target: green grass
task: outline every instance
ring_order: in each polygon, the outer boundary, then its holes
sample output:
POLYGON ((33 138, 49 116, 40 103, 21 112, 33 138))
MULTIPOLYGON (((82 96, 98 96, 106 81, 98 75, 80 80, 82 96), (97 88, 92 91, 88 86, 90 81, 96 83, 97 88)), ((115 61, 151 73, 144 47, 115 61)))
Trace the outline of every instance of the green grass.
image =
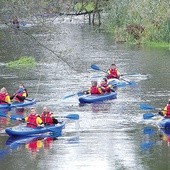
POLYGON ((14 61, 9 61, 11 62, 7 63, 7 67, 15 69, 27 68, 30 69, 35 68, 36 64, 35 58, 26 56, 23 56, 18 59, 14 61))
POLYGON ((158 48, 168 48, 170 51, 170 43, 160 42, 145 42, 144 45, 149 47, 158 48))

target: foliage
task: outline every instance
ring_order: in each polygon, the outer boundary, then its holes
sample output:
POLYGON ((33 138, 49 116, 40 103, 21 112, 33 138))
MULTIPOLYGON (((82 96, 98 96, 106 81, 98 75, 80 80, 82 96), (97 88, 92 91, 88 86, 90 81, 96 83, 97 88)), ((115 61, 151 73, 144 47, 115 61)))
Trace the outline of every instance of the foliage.
POLYGON ((170 15, 169 0, 147 0, 143 1, 135 0, 123 0, 118 2, 117 0, 110 0, 108 4, 110 8, 108 8, 107 13, 108 14, 106 18, 104 18, 103 27, 108 31, 113 33, 115 38, 118 39, 121 37, 121 40, 128 41, 133 41, 139 43, 143 43, 151 41, 152 42, 161 42, 170 43, 170 36, 169 38, 170 30, 170 19, 169 17, 170 15), (135 32, 133 33, 134 30, 128 30, 127 32, 127 27, 130 25, 137 25, 145 30, 140 33, 141 32, 135 32), (134 34, 138 34, 138 36, 133 36, 134 34))
MULTIPOLYGON (((149 42, 163 42, 170 43, 170 39, 169 35, 170 29, 170 15, 169 0, 133 0, 120 0, 122 1, 114 0, 63 0, 36 0, 32 1, 20 0, 0 0, 0 7, 1 11, 0 16, 0 20, 4 22, 8 22, 14 14, 19 18, 23 18, 35 16, 40 16, 43 14, 53 12, 63 12, 61 13, 70 12, 86 12, 90 12, 94 10, 94 9, 103 11, 102 20, 102 27, 107 31, 112 33, 116 40, 123 41, 142 43, 149 42), (134 29, 132 30, 126 29, 130 25, 136 25, 139 27, 145 28, 143 32, 138 31, 134 29)), ((41 23, 44 23, 45 18, 39 18, 38 19, 44 21, 41 23)))
POLYGON ((15 69, 27 68, 30 69, 35 68, 36 64, 35 58, 26 56, 23 56, 21 57, 17 60, 13 61, 9 61, 11 62, 7 63, 7 67, 15 69))
POLYGON ((93 2, 90 2, 86 3, 76 3, 74 7, 74 10, 77 12, 81 12, 79 11, 84 12, 82 11, 86 12, 90 12, 94 10, 94 3, 93 2))
POLYGON ((144 44, 150 47, 157 48, 169 48, 170 51, 170 43, 160 42, 154 42, 148 41, 150 42, 145 42, 144 44))

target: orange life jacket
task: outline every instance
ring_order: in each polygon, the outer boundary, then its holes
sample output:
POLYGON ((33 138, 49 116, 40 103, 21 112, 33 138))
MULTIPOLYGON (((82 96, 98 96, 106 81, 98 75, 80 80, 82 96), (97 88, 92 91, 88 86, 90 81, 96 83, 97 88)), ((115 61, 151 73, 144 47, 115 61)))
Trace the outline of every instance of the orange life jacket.
POLYGON ((32 128, 36 128, 37 126, 36 120, 38 116, 37 115, 33 115, 31 113, 28 117, 27 122, 27 126, 32 128))
POLYGON ((6 104, 8 102, 5 102, 5 99, 7 95, 8 97, 8 93, 0 93, 0 104, 6 104))
POLYGON ((53 120, 51 116, 53 114, 50 112, 46 113, 47 114, 43 113, 41 114, 41 118, 44 124, 51 125, 53 124, 53 120))
POLYGON ((109 74, 107 76, 108 79, 115 78, 119 79, 117 78, 119 78, 118 71, 116 68, 114 69, 110 69, 108 70, 109 74))
POLYGON ((96 86, 92 86, 90 89, 90 93, 93 94, 101 94, 101 93, 100 89, 96 86))

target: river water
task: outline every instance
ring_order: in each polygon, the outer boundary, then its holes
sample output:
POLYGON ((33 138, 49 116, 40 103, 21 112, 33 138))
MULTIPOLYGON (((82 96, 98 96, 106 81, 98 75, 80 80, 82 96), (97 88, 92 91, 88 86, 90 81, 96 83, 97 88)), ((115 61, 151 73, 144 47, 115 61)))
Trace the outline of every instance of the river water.
MULTIPOLYGON (((138 107, 142 103, 146 103, 157 108, 163 108, 169 98, 170 91, 169 87, 170 81, 169 77, 170 53, 167 49, 154 49, 131 45, 116 44, 111 35, 97 31, 79 18, 62 18, 49 20, 44 27, 37 26, 21 29, 21 31, 17 31, 7 27, 1 27, 2 38, 0 57, 0 87, 5 86, 10 94, 14 92, 19 83, 24 83, 29 93, 29 98, 37 98, 36 108, 38 113, 41 113, 43 106, 48 106, 56 115, 61 116, 71 114, 79 114, 80 118, 79 121, 69 121, 63 131, 63 135, 56 140, 49 138, 40 139, 32 142, 26 141, 13 145, 8 145, 9 138, 4 132, 4 127, 18 125, 19 122, 10 120, 6 118, 1 118, 0 151, 0 169, 11 170, 11 169, 38 170, 48 169, 49 170, 57 169, 64 170, 92 170, 96 169, 107 170, 129 170, 133 169, 142 170, 166 170, 170 169, 170 148, 169 144, 159 130, 157 124, 160 119, 157 115, 154 119, 144 120, 142 115, 149 112, 138 107), (100 80, 100 78, 93 78, 98 75, 104 76, 102 72, 94 71, 90 69, 90 65, 96 63, 101 69, 106 70, 112 62, 115 62, 121 73, 124 74, 124 79, 130 81, 135 81, 138 85, 122 87, 117 90, 117 99, 102 103, 83 105, 79 105, 77 94, 64 100, 65 96, 76 93, 81 90, 87 89, 90 85, 90 81, 95 79, 100 80), (34 56, 38 64, 36 68, 22 69, 11 70, 5 66, 7 62, 15 60, 19 56, 34 56)), ((8 112, 7 114, 17 113, 18 114, 26 115, 29 108, 24 111, 15 109, 8 112)), ((157 113, 157 109, 156 111, 148 111, 153 113, 157 113)))

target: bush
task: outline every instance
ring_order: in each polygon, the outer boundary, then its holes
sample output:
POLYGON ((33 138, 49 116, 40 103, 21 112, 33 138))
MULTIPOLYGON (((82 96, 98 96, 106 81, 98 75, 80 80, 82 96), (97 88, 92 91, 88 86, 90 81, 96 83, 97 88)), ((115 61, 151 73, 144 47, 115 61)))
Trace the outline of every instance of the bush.
POLYGON ((36 63, 35 58, 26 56, 22 56, 24 57, 21 57, 17 60, 13 61, 9 61, 11 62, 7 63, 7 67, 15 69, 28 68, 32 67, 31 68, 31 69, 35 67, 36 65, 36 63))

